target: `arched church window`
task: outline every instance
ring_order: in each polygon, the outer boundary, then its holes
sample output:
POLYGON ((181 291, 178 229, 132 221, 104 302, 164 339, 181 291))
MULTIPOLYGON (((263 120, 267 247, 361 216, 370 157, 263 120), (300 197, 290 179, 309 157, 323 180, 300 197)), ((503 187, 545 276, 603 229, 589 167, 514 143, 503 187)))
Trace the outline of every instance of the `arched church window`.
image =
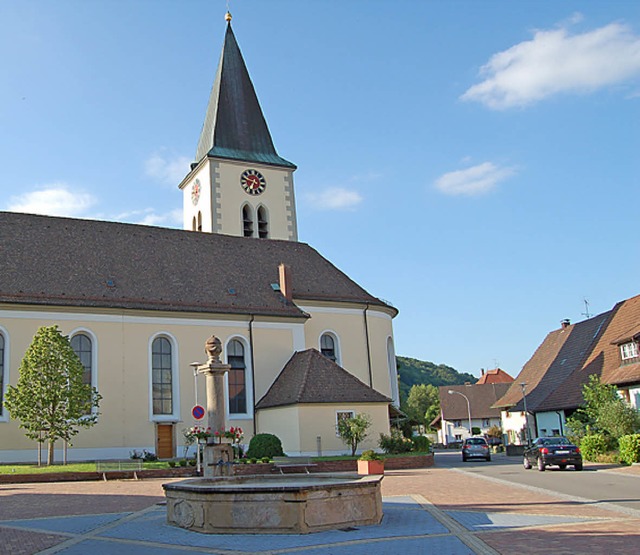
POLYGON ((244 237, 253 237, 253 219, 249 205, 245 204, 242 209, 243 229, 243 233, 244 237))
POLYGON ((0 416, 4 416, 4 400, 3 396, 5 381, 5 341, 4 336, 0 331, 0 416))
POLYGON ((170 341, 164 337, 157 337, 152 344, 152 377, 153 415, 169 415, 173 413, 173 380, 172 347, 170 341))
POLYGON ((324 356, 337 363, 338 363, 338 357, 337 340, 333 334, 328 333, 324 333, 320 339, 320 348, 321 352, 324 356))
POLYGON ((245 349, 242 343, 238 340, 234 339, 229 342, 227 346, 227 362, 231 367, 228 373, 229 403, 229 414, 245 414, 247 411, 247 398, 246 375, 245 349))
POLYGON ((257 211, 258 225, 258 234, 260 238, 268 238, 269 234, 268 225, 268 221, 266 208, 264 206, 260 206, 257 211))
POLYGON ((192 220, 192 231, 196 231, 197 229, 196 217, 194 216, 192 220))
POLYGON ((70 342, 73 350, 80 360, 84 370, 83 377, 83 384, 88 385, 92 385, 92 373, 93 347, 91 338, 87 334, 79 333, 72 337, 70 342))
POLYGON ((92 385, 92 342, 89 336, 83 333, 78 333, 71 338, 71 346, 75 353, 78 357, 84 369, 83 382, 86 385, 92 385))
POLYGON ((202 232, 202 214, 199 210, 197 217, 197 230, 198 232, 202 232))

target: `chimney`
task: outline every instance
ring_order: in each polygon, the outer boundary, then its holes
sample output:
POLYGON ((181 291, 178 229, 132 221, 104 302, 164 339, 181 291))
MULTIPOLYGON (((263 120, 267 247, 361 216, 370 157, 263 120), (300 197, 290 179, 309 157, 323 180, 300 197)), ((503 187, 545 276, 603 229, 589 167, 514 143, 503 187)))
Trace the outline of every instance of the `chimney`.
POLYGON ((570 320, 568 319, 564 319, 561 321, 561 325, 562 329, 565 329, 569 327, 570 325, 570 320))
POLYGON ((291 270, 289 266, 282 263, 279 266, 279 283, 281 292, 288 301, 292 301, 293 297, 292 285, 291 270))
POLYGON ((483 368, 481 368, 481 375, 484 376, 485 374, 485 369, 483 368))

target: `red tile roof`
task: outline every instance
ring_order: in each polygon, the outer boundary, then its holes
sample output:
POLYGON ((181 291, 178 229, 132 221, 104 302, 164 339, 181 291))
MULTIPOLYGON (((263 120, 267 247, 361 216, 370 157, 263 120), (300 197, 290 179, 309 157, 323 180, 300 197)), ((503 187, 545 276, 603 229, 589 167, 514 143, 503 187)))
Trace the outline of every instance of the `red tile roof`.
POLYGON ((484 372, 480 379, 476 383, 476 385, 480 384, 493 383, 512 383, 514 380, 514 378, 500 368, 497 368, 484 372))

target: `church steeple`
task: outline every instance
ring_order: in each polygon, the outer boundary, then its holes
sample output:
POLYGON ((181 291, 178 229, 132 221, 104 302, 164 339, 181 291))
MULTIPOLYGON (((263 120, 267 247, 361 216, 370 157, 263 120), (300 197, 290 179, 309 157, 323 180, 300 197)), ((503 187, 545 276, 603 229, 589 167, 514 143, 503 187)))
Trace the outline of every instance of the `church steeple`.
POLYGON ((197 149, 196 159, 187 175, 179 185, 183 195, 183 227, 189 230, 234 235, 249 238, 290 240, 297 241, 297 224, 293 177, 296 166, 277 154, 256 94, 230 24, 231 16, 227 13, 227 25, 223 48, 197 149))
POLYGON ((205 156, 265 164, 295 169, 295 165, 279 156, 276 151, 256 94, 243 58, 231 27, 231 16, 227 14, 227 26, 223 48, 210 97, 203 127, 196 152, 196 162, 200 162, 205 156))

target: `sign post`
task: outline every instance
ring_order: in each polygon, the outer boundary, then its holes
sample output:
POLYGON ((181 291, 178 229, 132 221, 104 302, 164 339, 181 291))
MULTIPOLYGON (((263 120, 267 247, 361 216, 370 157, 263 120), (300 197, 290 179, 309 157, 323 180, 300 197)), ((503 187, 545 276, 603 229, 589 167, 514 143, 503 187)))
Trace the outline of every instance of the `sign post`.
MULTIPOLYGON (((191 413, 193 417, 196 421, 200 421, 204 416, 206 412, 204 408, 200 405, 196 404, 192 409, 191 413)), ((196 446, 196 471, 197 475, 201 475, 201 462, 200 441, 201 440, 197 439, 196 446)))

